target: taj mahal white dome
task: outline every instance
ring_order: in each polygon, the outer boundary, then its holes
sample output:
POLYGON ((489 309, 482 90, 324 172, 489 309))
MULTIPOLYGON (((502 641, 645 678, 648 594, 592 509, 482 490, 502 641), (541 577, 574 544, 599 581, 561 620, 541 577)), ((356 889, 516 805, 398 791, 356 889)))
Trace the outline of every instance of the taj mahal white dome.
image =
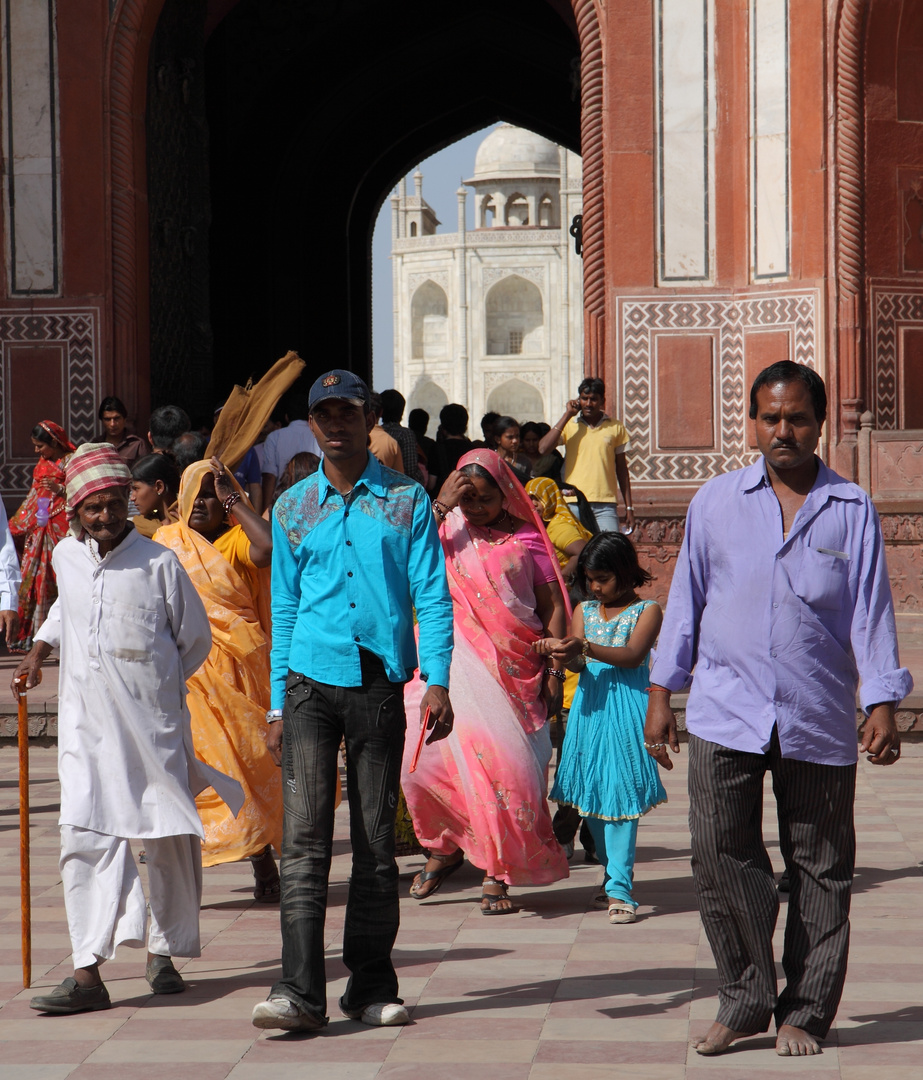
POLYGON ((480 145, 475 158, 474 182, 490 179, 556 177, 560 175, 559 147, 548 139, 531 131, 504 123, 491 132, 480 145))

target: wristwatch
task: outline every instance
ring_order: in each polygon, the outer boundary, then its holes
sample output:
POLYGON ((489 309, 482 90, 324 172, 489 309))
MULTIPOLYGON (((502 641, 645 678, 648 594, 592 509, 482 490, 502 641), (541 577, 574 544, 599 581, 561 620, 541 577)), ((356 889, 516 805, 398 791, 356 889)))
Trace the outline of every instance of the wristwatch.
POLYGON ((265 713, 265 719, 268 724, 282 719, 283 713, 283 709, 271 709, 265 713))

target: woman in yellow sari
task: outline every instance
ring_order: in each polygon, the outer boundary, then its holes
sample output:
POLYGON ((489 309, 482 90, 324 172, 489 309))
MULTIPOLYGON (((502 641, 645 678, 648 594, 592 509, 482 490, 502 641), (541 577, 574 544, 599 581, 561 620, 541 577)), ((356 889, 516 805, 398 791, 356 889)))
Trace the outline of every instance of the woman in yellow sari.
POLYGON ((549 538, 557 556, 565 582, 571 585, 580 553, 593 535, 574 516, 555 481, 546 477, 530 479, 524 486, 545 525, 549 538))
POLYGON ((260 622, 260 569, 270 565, 272 546, 270 525, 254 512, 232 474, 216 458, 191 464, 183 474, 178 497, 179 521, 159 528, 154 539, 174 550, 203 600, 211 624, 213 644, 207 661, 187 682, 195 755, 242 783, 246 800, 236 820, 210 788, 195 800, 205 829, 202 865, 209 866, 250 857, 255 879, 254 898, 265 903, 279 901, 279 876, 270 847, 281 848, 282 818, 281 775, 266 747, 266 713, 269 708, 269 632, 260 622))

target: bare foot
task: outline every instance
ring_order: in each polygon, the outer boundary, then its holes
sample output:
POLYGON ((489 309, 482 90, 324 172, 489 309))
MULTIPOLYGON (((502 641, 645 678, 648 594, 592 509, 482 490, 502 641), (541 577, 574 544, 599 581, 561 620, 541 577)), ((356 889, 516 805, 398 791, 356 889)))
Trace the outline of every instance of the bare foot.
POLYGON ((783 1024, 778 1029, 776 1045, 776 1053, 780 1056, 810 1056, 822 1053, 822 1049, 816 1039, 805 1030, 791 1025, 783 1024))
POLYGON ((705 1056, 721 1054, 735 1041, 741 1038, 748 1037, 753 1033, 735 1031, 716 1021, 702 1038, 692 1042, 692 1048, 698 1053, 705 1056))

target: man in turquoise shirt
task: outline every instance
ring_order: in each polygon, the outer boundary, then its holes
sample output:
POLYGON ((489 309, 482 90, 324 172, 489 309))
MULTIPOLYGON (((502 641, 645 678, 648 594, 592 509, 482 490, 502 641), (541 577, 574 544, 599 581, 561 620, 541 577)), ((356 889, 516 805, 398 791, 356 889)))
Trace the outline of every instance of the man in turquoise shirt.
POLYGON ((324 456, 319 471, 282 495, 273 514, 272 612, 273 616, 272 697, 267 744, 282 766, 285 815, 282 854, 282 977, 253 1011, 252 1022, 258 1027, 313 1031, 327 1024, 324 932, 336 789, 337 750, 345 738, 353 859, 344 929, 343 958, 351 976, 339 1006, 345 1015, 376 1026, 408 1023, 390 955, 399 925, 398 871, 394 858, 394 824, 406 725, 402 689, 417 666, 413 613, 419 625, 419 667, 428 687, 421 704, 420 724, 430 709, 431 742, 448 736, 454 719, 447 689, 453 640, 452 610, 441 549, 428 498, 419 483, 380 465, 367 449, 372 419, 367 385, 352 373, 336 369, 317 379, 310 391, 310 425, 324 456))

